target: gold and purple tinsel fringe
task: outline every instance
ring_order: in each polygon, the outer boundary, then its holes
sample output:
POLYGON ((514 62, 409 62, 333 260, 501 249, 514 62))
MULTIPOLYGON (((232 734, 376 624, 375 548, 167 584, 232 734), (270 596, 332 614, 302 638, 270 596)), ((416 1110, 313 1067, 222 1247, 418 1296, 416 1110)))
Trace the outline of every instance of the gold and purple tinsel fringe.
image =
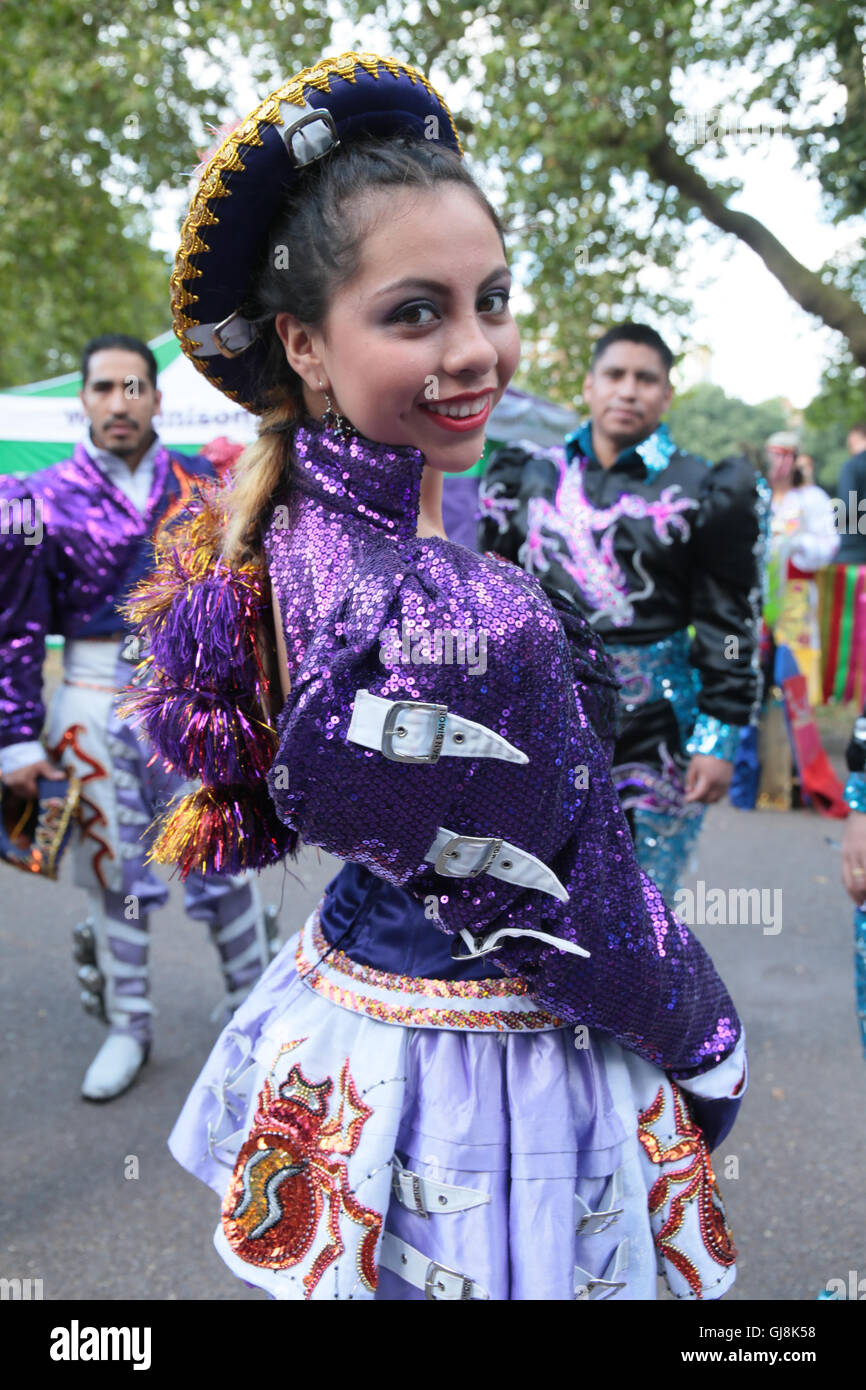
POLYGON ((128 691, 120 712, 141 727, 170 768, 211 785, 252 782, 264 777, 272 764, 277 745, 275 730, 261 716, 261 709, 245 709, 238 696, 198 689, 183 689, 167 685, 155 684, 128 691))
POLYGON ((247 869, 261 869, 297 853, 298 835, 277 817, 265 783, 255 787, 241 786, 203 787, 185 796, 164 818, 158 827, 159 833, 147 859, 176 866, 183 881, 194 871, 204 874, 235 874, 247 869))
POLYGON ((217 690, 242 692, 261 700, 262 674, 256 646, 256 626, 267 605, 267 579, 263 566, 252 562, 230 567, 221 557, 225 502, 212 490, 202 493, 183 515, 161 531, 154 543, 155 567, 131 594, 123 610, 127 620, 145 636, 155 665, 172 684, 217 690))

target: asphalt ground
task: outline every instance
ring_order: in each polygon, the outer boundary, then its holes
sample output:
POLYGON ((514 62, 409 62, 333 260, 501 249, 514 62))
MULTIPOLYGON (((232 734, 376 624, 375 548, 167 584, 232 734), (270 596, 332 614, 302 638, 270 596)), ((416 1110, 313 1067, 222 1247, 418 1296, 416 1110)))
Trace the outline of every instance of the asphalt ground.
MULTIPOLYGON (((185 919, 177 885, 168 908, 152 917, 152 996, 158 1008, 154 1051, 135 1088, 109 1105, 95 1106, 79 1099, 80 1080, 104 1034, 80 1009, 71 953, 71 928, 84 914, 85 896, 73 887, 68 864, 62 882, 50 884, 0 866, 3 1088, 0 1103, 0 1179, 6 1199, 0 1206, 0 1275, 41 1280, 45 1300, 256 1300, 264 1297, 229 1274, 210 1244, 219 1209, 216 1196, 175 1164, 166 1147, 167 1136, 219 1029, 209 1018, 222 993, 219 966, 203 925, 185 919)), ((841 824, 806 811, 742 813, 722 804, 709 811, 690 887, 780 891, 781 918, 697 927, 736 1000, 748 1033, 751 1079, 739 1122, 714 1158, 740 1254, 738 1281, 727 1300, 814 1300, 831 1279, 866 1279, 866 1064, 860 1052, 853 1002, 851 908, 838 880, 841 824)), ((265 900, 281 903, 280 930, 284 939, 298 928, 338 864, 308 850, 290 872, 281 865, 261 876, 265 900)), ((838 768, 842 734, 831 728, 829 744, 838 768)))

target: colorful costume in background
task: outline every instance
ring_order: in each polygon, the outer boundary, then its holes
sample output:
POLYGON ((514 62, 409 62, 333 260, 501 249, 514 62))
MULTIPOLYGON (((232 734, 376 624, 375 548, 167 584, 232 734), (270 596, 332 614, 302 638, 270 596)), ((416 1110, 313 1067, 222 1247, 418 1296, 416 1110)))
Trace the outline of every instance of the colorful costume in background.
MULTIPOLYGON (((846 755, 849 772, 844 794, 846 803, 851 810, 866 815, 866 708, 863 714, 855 722, 846 755)), ((866 907, 854 908, 854 970, 855 1004, 863 1053, 866 1058, 866 907)))
MULTIPOLYGON (((531 578, 444 540, 416 538, 424 455, 332 431, 304 418, 285 437, 287 471, 260 523, 263 558, 229 566, 221 557, 222 497, 208 496, 160 546, 156 571, 133 595, 129 609, 150 649, 129 705, 173 767, 204 782, 167 817, 156 850, 185 871, 204 862, 227 873, 275 862, 305 840, 348 861, 296 939, 287 944, 221 1037, 192 1092, 170 1140, 173 1154, 222 1198, 216 1248, 238 1276, 283 1299, 653 1298, 658 1258, 680 1297, 719 1297, 733 1279, 735 1255, 698 1118, 716 1138, 726 1131, 745 1085, 743 1029, 709 958, 640 873, 609 776, 614 684, 608 662, 578 615, 553 608, 531 578), (290 693, 278 714, 273 604, 285 639, 290 693), (486 635, 485 665, 465 661, 469 642, 486 635)), ((354 130, 428 132, 435 113, 440 141, 460 151, 449 112, 421 74, 394 61, 347 53, 306 70, 268 99, 225 141, 207 166, 186 223, 173 282, 182 345, 214 382, 254 408, 259 343, 236 307, 244 297, 237 249, 265 229, 293 165, 320 157, 354 130)))
POLYGON ((604 640, 620 683, 620 723, 614 756, 614 779, 635 838, 639 861, 668 899, 678 888, 699 834, 705 807, 685 801, 685 773, 690 755, 701 753, 732 760, 741 727, 756 718, 760 694, 758 639, 761 593, 761 504, 755 472, 745 460, 727 459, 713 467, 675 447, 664 425, 636 447, 624 450, 610 469, 601 468, 593 453, 589 423, 566 439, 565 450, 539 450, 531 444, 510 446, 494 453, 480 491, 480 548, 505 556, 539 578, 548 592, 559 591, 573 601, 604 640))
POLYGON ((832 565, 818 574, 820 625, 824 701, 853 702, 860 708, 866 699, 866 450, 850 457, 843 466, 839 477, 838 496, 842 503, 842 513, 835 519, 840 542, 832 565))
POLYGON ((815 572, 831 562, 840 544, 833 509, 827 494, 817 486, 795 487, 771 503, 770 580, 765 617, 776 645, 788 647, 806 681, 809 701, 814 706, 822 703, 821 658, 818 595, 815 572))
MULTIPOLYGON (((46 749, 81 780, 79 835, 73 849, 76 884, 88 891, 90 922, 76 931, 84 1007, 109 1022, 113 1031, 131 1033, 145 1048, 150 1042, 152 1006, 148 998, 148 914, 168 901, 168 889, 145 864, 151 820, 187 785, 184 779, 166 772, 117 711, 116 693, 130 683, 141 646, 128 632, 117 608, 151 562, 150 540, 155 530, 190 499, 196 480, 215 476, 207 461, 169 452, 156 440, 133 474, 122 460, 82 442, 71 458, 22 480, 0 478, 0 499, 11 515, 21 514, 41 523, 42 534, 37 544, 10 529, 0 535, 0 770, 7 773, 44 757, 46 749), (64 635, 64 675, 46 720, 41 696, 46 634, 64 635)), ((189 916, 207 922, 220 954, 230 1003, 237 1004, 270 960, 259 893, 249 874, 227 879, 196 873, 187 881, 185 903, 189 916)))

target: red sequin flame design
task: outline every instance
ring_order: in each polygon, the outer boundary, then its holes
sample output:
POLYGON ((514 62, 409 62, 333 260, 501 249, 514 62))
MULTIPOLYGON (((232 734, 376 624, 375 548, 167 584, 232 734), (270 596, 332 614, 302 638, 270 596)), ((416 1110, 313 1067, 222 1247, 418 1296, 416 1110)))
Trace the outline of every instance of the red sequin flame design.
POLYGON ((673 1086, 675 1134, 669 1145, 662 1142, 651 1128, 661 1120, 665 1105, 664 1087, 660 1087, 652 1104, 639 1115, 639 1140, 653 1164, 671 1164, 690 1159, 687 1165, 676 1171, 663 1172, 650 1189, 648 1200, 651 1216, 660 1213, 670 1198, 670 1210, 655 1235, 656 1244, 661 1253, 685 1278, 696 1298, 703 1297, 703 1286, 700 1274, 693 1263, 672 1241, 684 1224, 687 1203, 697 1201, 699 1226, 704 1246, 713 1260, 725 1268, 735 1263, 737 1253, 726 1219, 709 1152, 702 1130, 692 1120, 680 1090, 673 1086))
POLYGON ((251 1133, 240 1151, 222 1209, 223 1228, 231 1248, 244 1262, 270 1269, 285 1269, 303 1261, 319 1238, 322 1217, 326 1210, 324 1241, 303 1281, 308 1300, 328 1267, 343 1253, 345 1246, 339 1227, 342 1214, 364 1230, 356 1260, 362 1285, 372 1293, 378 1284, 375 1251, 383 1220, 382 1214, 361 1205, 350 1188, 346 1159, 356 1152, 365 1122, 373 1112, 360 1099, 346 1059, 341 1070, 335 1115, 330 1113, 334 1082, 330 1077, 318 1083, 308 1081, 297 1064, 291 1068, 287 1080, 274 1090, 269 1078, 261 1091, 251 1133))

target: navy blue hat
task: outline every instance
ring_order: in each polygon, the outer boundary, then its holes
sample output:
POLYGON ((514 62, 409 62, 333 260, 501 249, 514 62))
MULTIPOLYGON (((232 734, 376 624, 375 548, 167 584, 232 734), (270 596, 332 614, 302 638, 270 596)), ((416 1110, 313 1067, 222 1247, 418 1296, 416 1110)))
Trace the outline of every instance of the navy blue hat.
POLYGON ((264 408, 255 395, 266 348, 239 310, 250 290, 252 276, 280 201, 299 171, 340 144, 363 137, 405 133, 436 141, 463 156, 450 110, 421 73, 406 64, 367 53, 345 53, 304 69, 264 100, 230 132, 207 163, 185 220, 171 281, 174 328, 185 354, 220 391, 258 414, 264 408))

